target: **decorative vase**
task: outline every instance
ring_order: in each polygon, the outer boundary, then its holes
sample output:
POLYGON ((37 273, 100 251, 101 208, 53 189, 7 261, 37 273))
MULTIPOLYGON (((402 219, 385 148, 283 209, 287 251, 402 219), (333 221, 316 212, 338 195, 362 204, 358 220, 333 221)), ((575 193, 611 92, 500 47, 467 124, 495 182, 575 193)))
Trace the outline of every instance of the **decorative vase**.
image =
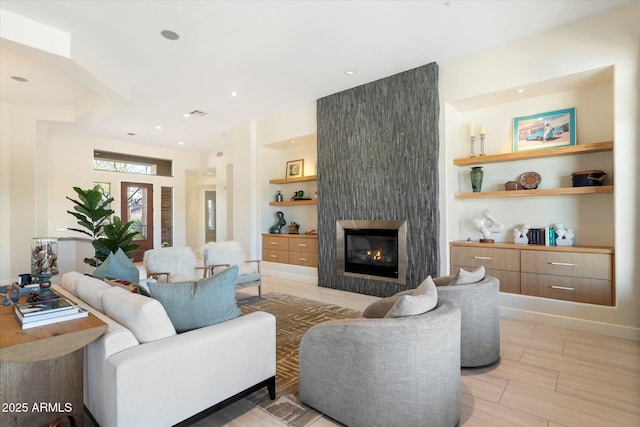
POLYGON ((40 300, 55 298, 58 296, 51 289, 51 277, 58 274, 58 259, 57 238, 32 238, 31 259, 31 275, 37 278, 40 286, 40 300))
POLYGON ((470 174, 470 178, 473 192, 480 192, 481 190, 484 172, 481 166, 476 166, 471 168, 470 174))

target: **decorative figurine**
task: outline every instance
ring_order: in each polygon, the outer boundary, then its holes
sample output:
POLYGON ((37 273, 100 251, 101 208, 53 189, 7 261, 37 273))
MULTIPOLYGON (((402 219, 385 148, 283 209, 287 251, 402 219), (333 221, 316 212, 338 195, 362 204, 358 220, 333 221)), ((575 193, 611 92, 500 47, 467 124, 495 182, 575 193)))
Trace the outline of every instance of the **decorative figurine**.
POLYGON ((528 232, 531 227, 527 224, 523 224, 521 228, 514 228, 514 243, 521 244, 528 244, 529 239, 528 238, 528 232))
POLYGON ((271 227, 270 232, 273 234, 280 234, 282 226, 286 225, 286 221, 284 217, 284 215, 282 211, 277 211, 276 214, 278 218, 278 223, 271 227))
POLYGON ((494 218, 489 211, 485 209, 482 213, 481 217, 473 220, 473 223, 478 230, 482 233, 484 238, 479 240, 482 243, 493 243, 496 241, 490 238, 491 233, 496 233, 500 232, 504 229, 504 225, 494 218))

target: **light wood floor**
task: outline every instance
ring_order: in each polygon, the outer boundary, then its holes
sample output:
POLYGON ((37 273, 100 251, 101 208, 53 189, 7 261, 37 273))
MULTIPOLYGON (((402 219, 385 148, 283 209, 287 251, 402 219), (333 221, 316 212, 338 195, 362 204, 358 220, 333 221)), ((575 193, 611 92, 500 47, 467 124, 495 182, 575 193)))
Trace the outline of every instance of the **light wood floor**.
MULTIPOLYGON (((461 379, 462 401, 460 426, 545 426, 549 427, 572 426, 585 427, 640 426, 640 343, 588 333, 510 319, 501 318, 501 360, 488 368, 463 369, 461 379)), ((313 285, 263 276, 263 292, 279 292, 362 311, 375 297, 328 289, 313 285)), ((201 427, 227 426, 232 427, 283 427, 283 423, 241 400, 194 425, 201 427)), ((339 425, 324 416, 313 423, 312 427, 329 427, 339 425)), ((257 289, 253 288, 238 293, 239 298, 257 293, 257 289)))
MULTIPOLYGON (((571 426, 587 427, 640 426, 640 343, 583 332, 503 318, 501 322, 501 360, 488 368, 463 369, 461 379, 462 401, 461 426, 546 426, 550 427, 571 426)), ((266 277, 263 281, 263 292, 280 292, 354 309, 361 310, 378 298, 323 288, 307 284, 266 277)), ((198 426, 284 426, 257 408, 252 409, 240 401, 198 424, 198 426)), ((314 423, 313 427, 337 426, 330 419, 322 418, 314 423)), ((246 290, 247 295, 256 290, 246 290)))

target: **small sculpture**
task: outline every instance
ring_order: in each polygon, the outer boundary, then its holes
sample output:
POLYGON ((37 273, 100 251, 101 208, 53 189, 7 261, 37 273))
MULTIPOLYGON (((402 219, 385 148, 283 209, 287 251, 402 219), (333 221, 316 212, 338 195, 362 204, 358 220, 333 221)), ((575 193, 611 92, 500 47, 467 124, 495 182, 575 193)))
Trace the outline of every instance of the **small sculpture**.
POLYGON ((514 243, 523 244, 528 244, 528 232, 530 228, 530 224, 525 224, 520 228, 514 228, 514 243))
POLYGON ((573 229, 566 229, 563 224, 556 224, 555 227, 556 240, 555 238, 556 245, 563 246, 573 246, 574 242, 574 237, 575 237, 573 229))
POLYGON ((277 211, 276 214, 278 218, 278 222, 273 226, 269 229, 272 234, 280 234, 282 226, 286 225, 286 221, 284 217, 284 215, 282 211, 277 211))
POLYGON ((473 220, 473 223, 478 230, 483 234, 484 238, 479 240, 482 243, 494 243, 494 239, 490 239, 491 233, 495 233, 500 232, 504 229, 504 225, 494 218, 489 211, 485 209, 482 213, 481 217, 473 220))

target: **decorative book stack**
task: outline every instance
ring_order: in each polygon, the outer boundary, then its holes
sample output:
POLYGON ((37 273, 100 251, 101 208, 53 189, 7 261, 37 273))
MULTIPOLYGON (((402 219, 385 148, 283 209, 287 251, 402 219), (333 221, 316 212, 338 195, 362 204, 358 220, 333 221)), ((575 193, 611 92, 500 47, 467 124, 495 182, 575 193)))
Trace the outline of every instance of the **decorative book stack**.
POLYGON ((23 330, 55 323, 87 317, 89 313, 84 309, 64 298, 58 297, 59 298, 50 299, 43 301, 19 304, 15 305, 15 315, 23 330))

